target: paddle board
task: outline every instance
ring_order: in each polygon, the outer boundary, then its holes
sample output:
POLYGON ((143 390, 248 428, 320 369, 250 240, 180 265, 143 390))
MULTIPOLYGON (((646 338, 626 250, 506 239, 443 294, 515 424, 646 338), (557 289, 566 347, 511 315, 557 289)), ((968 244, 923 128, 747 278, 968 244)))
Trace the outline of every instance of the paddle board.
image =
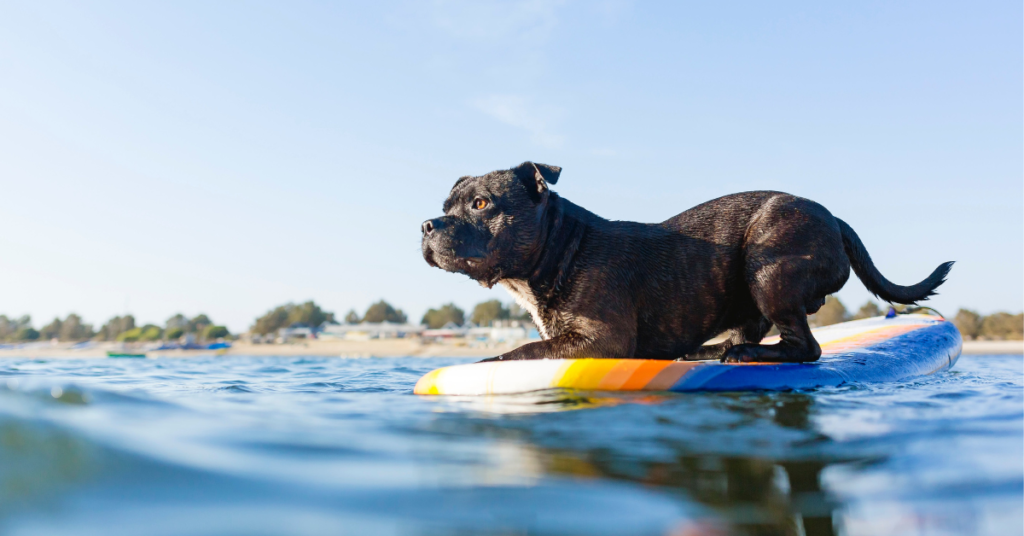
MULTIPOLYGON (((439 368, 419 379, 414 390, 415 394, 470 395, 509 394, 559 388, 610 391, 735 391, 808 389, 854 383, 891 382, 935 373, 952 367, 961 353, 962 340, 959 332, 953 324, 938 316, 911 314, 890 318, 880 317, 841 323, 812 330, 822 349, 822 356, 817 362, 796 364, 770 363, 726 364, 715 361, 674 361, 631 359, 555 359, 477 363, 439 368)), ((778 343, 778 337, 764 340, 764 344, 778 343)))

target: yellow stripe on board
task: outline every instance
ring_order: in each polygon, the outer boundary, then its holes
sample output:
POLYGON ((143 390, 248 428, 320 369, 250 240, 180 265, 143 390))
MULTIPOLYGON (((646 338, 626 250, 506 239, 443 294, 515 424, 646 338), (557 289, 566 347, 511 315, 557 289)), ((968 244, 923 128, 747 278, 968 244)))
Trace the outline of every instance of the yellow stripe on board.
POLYGON ((414 394, 442 394, 439 389, 438 383, 438 379, 441 373, 445 369, 439 368, 430 372, 421 378, 414 387, 414 394))
POLYGON ((557 388, 562 386, 561 383, 569 371, 576 362, 573 360, 567 360, 561 364, 557 372, 553 376, 549 386, 553 388, 557 388))
POLYGON ((596 389, 611 369, 615 367, 621 360, 617 359, 598 359, 586 358, 574 360, 560 378, 556 376, 552 383, 552 387, 559 387, 581 389, 596 389))

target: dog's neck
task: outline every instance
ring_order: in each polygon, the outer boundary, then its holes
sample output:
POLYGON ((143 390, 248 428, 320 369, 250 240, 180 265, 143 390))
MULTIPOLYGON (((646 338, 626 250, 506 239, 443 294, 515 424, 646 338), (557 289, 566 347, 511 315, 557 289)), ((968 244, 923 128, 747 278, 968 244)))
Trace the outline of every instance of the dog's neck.
POLYGON ((557 295, 567 282, 572 272, 572 265, 587 227, 586 223, 580 219, 579 215, 575 214, 577 207, 551 191, 545 216, 546 223, 544 227, 546 232, 541 241, 537 259, 534 263, 527 280, 531 288, 538 296, 549 300, 557 295))
POLYGON ((545 220, 544 230, 536 256, 526 277, 502 279, 500 282, 515 299, 518 304, 530 313, 542 336, 547 339, 548 333, 543 312, 557 301, 570 280, 574 261, 587 228, 587 223, 583 220, 588 213, 552 192, 549 197, 546 209, 542 216, 545 220))

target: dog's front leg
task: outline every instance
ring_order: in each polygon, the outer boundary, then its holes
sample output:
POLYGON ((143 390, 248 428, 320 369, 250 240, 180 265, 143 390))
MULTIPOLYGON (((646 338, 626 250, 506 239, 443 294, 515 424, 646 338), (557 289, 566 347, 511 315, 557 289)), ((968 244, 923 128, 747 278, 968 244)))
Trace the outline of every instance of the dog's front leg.
POLYGON ((597 358, 625 358, 632 357, 634 345, 629 341, 618 342, 616 338, 607 336, 597 339, 576 333, 563 333, 553 338, 524 345, 499 356, 482 360, 481 362, 508 361, 513 360, 597 358))
POLYGON ((590 341, 576 334, 566 333, 547 340, 529 343, 499 356, 483 360, 480 362, 545 359, 569 359, 579 357, 591 357, 582 355, 590 345, 590 341))

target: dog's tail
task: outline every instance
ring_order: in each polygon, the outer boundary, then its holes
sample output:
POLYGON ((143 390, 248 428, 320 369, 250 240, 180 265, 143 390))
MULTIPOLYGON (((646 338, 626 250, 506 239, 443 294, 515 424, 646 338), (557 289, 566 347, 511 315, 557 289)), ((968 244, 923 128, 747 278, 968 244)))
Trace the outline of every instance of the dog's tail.
POLYGON ((943 283, 954 262, 947 262, 940 265, 924 280, 912 286, 903 286, 892 283, 881 274, 874 265, 865 247, 853 229, 841 219, 835 218, 839 225, 845 250, 855 273, 870 292, 888 302, 912 305, 919 301, 926 300, 931 296, 936 294, 935 289, 943 283))

